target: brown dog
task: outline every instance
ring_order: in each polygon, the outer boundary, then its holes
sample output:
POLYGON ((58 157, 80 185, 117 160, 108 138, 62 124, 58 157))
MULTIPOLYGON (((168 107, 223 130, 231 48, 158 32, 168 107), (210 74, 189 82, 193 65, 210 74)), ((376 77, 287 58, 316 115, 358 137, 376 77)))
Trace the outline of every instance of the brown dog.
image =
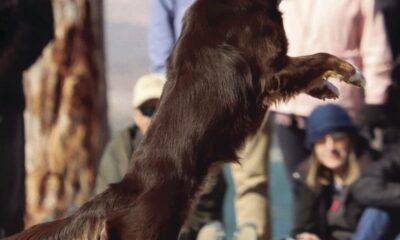
POLYGON ((287 56, 287 42, 277 0, 197 0, 189 10, 184 20, 183 32, 168 62, 168 80, 161 98, 160 105, 148 132, 133 157, 133 164, 124 179, 119 183, 113 185, 105 192, 86 204, 75 214, 67 219, 36 226, 14 237, 13 239, 110 239, 137 240, 175 240, 196 195, 212 166, 237 159, 236 152, 243 144, 246 138, 257 130, 266 112, 268 105, 279 100, 285 100, 301 92, 305 92, 322 99, 337 97, 336 89, 324 79, 333 75, 344 81, 358 86, 362 84, 363 78, 352 65, 326 53, 294 58, 287 56))

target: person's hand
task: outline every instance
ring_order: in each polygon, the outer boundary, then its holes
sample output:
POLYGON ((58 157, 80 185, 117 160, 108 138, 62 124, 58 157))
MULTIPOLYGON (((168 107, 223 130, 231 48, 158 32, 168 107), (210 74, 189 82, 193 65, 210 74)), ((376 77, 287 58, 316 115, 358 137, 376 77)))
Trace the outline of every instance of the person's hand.
POLYGON ((317 235, 310 233, 304 232, 306 233, 301 233, 296 235, 296 240, 320 240, 320 239, 317 235))

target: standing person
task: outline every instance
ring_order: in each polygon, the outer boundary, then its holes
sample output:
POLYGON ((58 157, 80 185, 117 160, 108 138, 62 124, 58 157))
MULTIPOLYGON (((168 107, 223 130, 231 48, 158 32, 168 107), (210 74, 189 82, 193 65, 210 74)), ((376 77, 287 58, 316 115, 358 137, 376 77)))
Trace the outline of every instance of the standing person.
MULTIPOLYGON (((125 129, 116 135, 108 144, 100 162, 95 188, 95 193, 97 194, 107 189, 110 183, 119 182, 125 175, 131 160, 135 160, 130 158, 147 130, 151 122, 152 115, 156 110, 159 98, 160 98, 165 80, 164 74, 148 74, 140 78, 134 86, 132 102, 133 125, 125 129)), ((209 222, 216 220, 221 220, 222 210, 222 204, 225 191, 225 182, 221 170, 218 175, 211 179, 207 186, 205 186, 204 191, 186 223, 181 231, 179 240, 195 240, 201 227, 209 222)))
POLYGON ((395 84, 400 84, 400 32, 399 28, 400 16, 400 0, 377 0, 377 4, 379 8, 383 13, 384 17, 385 26, 391 48, 394 61, 395 62, 392 76, 395 84))
POLYGON ((344 109, 335 104, 325 104, 317 107, 310 115, 307 121, 306 142, 312 153, 308 160, 300 164, 298 171, 293 174, 295 195, 294 199, 295 207, 295 224, 293 232, 293 237, 298 240, 340 240, 351 239, 364 208, 359 202, 355 201, 351 190, 362 172, 371 162, 379 157, 377 153, 370 149, 366 140, 360 138, 357 128, 344 109))
POLYGON ((41 53, 43 49, 53 36, 53 18, 51 1, 45 0, 4 0, 0 2, 0 166, 0 238, 6 236, 16 233, 22 230, 24 226, 23 219, 25 211, 25 175, 24 152, 24 125, 23 120, 24 100, 22 82, 22 72, 32 64, 41 53))
MULTIPOLYGON (((267 172, 270 128, 269 123, 265 123, 263 128, 252 138, 247 141, 245 148, 240 155, 241 159, 241 165, 233 165, 231 169, 235 190, 235 213, 237 226, 236 236, 241 238, 244 233, 250 232, 250 235, 254 235, 251 231, 253 228, 248 232, 249 226, 255 226, 259 240, 264 240, 269 239, 269 230, 267 194, 268 193, 267 172)), ((166 61, 180 34, 182 27, 182 20, 186 10, 195 0, 150 0, 150 19, 148 39, 150 63, 152 71, 159 72, 166 72, 166 61)), ((269 122, 271 118, 266 116, 265 121, 269 122)), ((247 240, 252 240, 248 237, 247 240)))
POLYGON ((187 9, 195 0, 150 0, 150 19, 148 37, 149 53, 151 68, 152 71, 160 73, 166 72, 166 61, 174 46, 181 32, 182 26, 182 19, 187 9))
MULTIPOLYGON (((386 89, 391 84, 390 74, 392 66, 392 61, 383 19, 382 12, 378 10, 375 0, 345 0, 341 1, 333 0, 297 0, 291 1, 287 0, 281 2, 281 9, 283 13, 285 28, 289 43, 289 55, 302 55, 314 52, 327 52, 344 59, 356 65, 362 70, 367 82, 364 94, 360 89, 340 83, 331 78, 332 82, 339 88, 340 98, 335 102, 345 108, 355 122, 360 123, 360 110, 364 102, 372 106, 382 106, 386 100, 386 89)), ((285 164, 289 177, 298 165, 310 153, 304 145, 306 120, 311 111, 323 102, 306 95, 301 95, 285 103, 278 104, 274 109, 275 113, 273 128, 277 135, 279 144, 282 151, 285 164)))
POLYGON ((270 136, 271 130, 270 126, 271 116, 267 113, 260 128, 257 133, 246 141, 244 148, 239 154, 240 164, 231 164, 231 171, 235 188, 235 206, 237 229, 235 233, 235 240, 264 240, 271 239, 271 224, 269 220, 270 209, 268 199, 268 167, 270 143, 270 136), (251 237, 252 235, 250 227, 254 227, 258 238, 251 237))
POLYGON ((365 104, 363 111, 365 112, 364 117, 362 120, 362 124, 366 132, 372 137, 374 137, 374 132, 381 132, 381 145, 383 148, 400 139, 400 112, 396 109, 400 109, 399 104, 400 106, 400 30, 399 26, 400 18, 400 0, 377 0, 377 6, 383 12, 385 27, 389 42, 394 63, 392 74, 392 83, 388 90, 388 99, 384 105, 373 105, 365 104))

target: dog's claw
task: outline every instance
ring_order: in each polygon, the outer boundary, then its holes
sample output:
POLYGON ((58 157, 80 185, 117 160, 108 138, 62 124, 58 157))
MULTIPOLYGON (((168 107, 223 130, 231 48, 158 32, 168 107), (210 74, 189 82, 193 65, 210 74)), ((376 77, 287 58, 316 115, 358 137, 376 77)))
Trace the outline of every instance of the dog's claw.
POLYGON ((353 65, 356 71, 354 75, 349 78, 348 83, 358 87, 365 87, 366 83, 366 82, 365 78, 360 70, 360 69, 353 65))

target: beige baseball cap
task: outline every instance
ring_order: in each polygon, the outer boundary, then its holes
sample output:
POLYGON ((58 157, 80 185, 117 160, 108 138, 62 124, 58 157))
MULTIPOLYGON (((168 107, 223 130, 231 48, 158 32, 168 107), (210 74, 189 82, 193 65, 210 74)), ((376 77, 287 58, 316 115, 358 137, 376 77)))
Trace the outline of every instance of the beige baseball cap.
POLYGON ((165 74, 162 74, 153 73, 142 76, 138 79, 134 87, 133 86, 132 106, 133 108, 137 108, 145 102, 151 99, 156 99, 160 98, 166 79, 165 74))

